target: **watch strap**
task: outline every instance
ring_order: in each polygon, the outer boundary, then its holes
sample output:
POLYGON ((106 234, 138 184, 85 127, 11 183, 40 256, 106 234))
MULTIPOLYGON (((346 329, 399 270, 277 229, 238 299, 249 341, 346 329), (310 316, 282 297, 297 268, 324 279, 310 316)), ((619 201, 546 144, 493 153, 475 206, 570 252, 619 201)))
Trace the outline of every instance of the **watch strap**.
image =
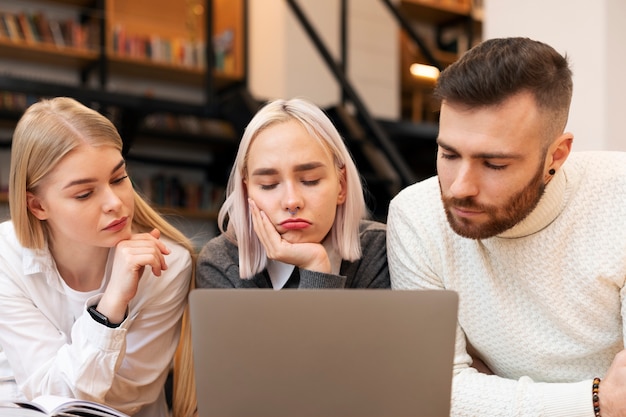
POLYGON ((88 307, 88 311, 92 318, 97 322, 106 326, 107 327, 111 328, 115 328, 119 327, 122 323, 111 323, 108 318, 108 317, 103 314, 97 310, 97 305, 95 305, 88 307))

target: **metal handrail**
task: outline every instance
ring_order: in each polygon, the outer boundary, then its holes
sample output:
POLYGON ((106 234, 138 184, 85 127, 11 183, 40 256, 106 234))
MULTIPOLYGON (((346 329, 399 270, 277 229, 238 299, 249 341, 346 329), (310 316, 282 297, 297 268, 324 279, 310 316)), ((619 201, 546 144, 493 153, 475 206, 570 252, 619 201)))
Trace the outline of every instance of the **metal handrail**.
POLYGON ((417 44, 428 63, 441 71, 443 70, 443 66, 430 50, 426 43, 422 39, 420 35, 415 30, 408 19, 396 8, 390 0, 381 0, 384 5, 386 5, 391 14, 402 28, 405 31, 415 44, 417 44))
POLYGON ((360 97, 348 79, 345 73, 332 56, 328 49, 299 6, 296 0, 286 0, 292 10, 328 67, 340 85, 346 97, 350 100, 366 127, 397 171, 404 185, 408 185, 415 182, 415 175, 400 155, 388 136, 375 119, 371 115, 360 97))

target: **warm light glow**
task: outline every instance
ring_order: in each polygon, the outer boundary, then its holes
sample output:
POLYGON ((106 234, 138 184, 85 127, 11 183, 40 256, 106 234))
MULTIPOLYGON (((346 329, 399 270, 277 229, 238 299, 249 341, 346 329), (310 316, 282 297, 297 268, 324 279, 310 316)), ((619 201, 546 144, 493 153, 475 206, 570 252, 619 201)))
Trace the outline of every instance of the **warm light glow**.
POLYGON ((433 81, 437 80, 440 72, 437 68, 433 66, 415 63, 410 66, 410 71, 412 75, 419 78, 423 78, 428 79, 433 81))

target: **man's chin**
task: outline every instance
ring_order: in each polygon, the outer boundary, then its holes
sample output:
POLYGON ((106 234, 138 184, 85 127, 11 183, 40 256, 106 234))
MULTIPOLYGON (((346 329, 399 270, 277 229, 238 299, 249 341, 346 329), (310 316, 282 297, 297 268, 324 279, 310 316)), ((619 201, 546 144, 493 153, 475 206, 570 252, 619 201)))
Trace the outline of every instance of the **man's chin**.
POLYGON ((489 227, 484 225, 480 225, 472 224, 466 222, 460 223, 454 219, 449 218, 448 222, 452 230, 458 235, 462 237, 475 240, 486 239, 497 235, 500 231, 496 231, 489 227))

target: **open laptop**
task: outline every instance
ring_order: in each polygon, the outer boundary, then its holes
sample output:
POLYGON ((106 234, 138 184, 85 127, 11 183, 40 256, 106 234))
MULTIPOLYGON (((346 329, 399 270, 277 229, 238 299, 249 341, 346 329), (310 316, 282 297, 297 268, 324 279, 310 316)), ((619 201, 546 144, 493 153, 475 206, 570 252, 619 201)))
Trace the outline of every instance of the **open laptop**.
POLYGON ((366 289, 284 290, 252 289, 194 289, 190 295, 191 323, 199 417, 443 417, 449 415, 458 296, 454 291, 409 291, 366 289))

